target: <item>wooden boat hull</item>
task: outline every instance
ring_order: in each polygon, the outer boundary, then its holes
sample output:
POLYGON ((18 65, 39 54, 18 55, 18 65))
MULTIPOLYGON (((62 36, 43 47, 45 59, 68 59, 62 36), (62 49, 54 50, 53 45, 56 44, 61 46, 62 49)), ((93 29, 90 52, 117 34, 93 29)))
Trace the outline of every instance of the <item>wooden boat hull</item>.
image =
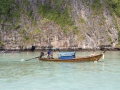
POLYGON ((61 60, 57 58, 50 59, 46 58, 40 58, 38 59, 44 61, 48 61, 61 62, 75 62, 88 61, 97 61, 104 55, 102 54, 97 54, 99 55, 90 56, 78 58, 75 58, 67 60, 61 60))

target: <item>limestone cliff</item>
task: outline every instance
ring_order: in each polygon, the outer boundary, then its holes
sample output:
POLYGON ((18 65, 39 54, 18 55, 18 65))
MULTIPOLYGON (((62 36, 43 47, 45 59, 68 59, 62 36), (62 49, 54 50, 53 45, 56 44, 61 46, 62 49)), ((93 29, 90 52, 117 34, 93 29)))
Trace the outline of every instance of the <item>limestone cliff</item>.
POLYGON ((1 41, 1 47, 5 49, 18 49, 22 48, 27 49, 31 48, 32 45, 34 45, 39 49, 45 47, 66 48, 74 48, 72 47, 81 48, 97 48, 101 46, 102 45, 108 45, 112 47, 115 47, 118 42, 118 30, 116 27, 120 28, 120 18, 119 18, 115 15, 111 15, 111 13, 104 0, 96 0, 100 2, 94 2, 94 0, 15 0, 15 4, 12 4, 10 12, 13 17, 11 18, 7 18, 3 15, 1 15, 1 23, 0 28, 1 34, 1 38, 0 43, 1 41))

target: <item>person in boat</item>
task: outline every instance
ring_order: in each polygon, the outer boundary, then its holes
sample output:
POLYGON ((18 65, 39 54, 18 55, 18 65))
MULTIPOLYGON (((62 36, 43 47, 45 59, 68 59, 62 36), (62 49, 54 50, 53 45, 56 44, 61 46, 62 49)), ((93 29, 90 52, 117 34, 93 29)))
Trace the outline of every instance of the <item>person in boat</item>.
POLYGON ((95 49, 91 55, 92 56, 96 55, 95 49))
POLYGON ((74 53, 73 57, 76 58, 75 54, 74 53))
POLYGON ((50 60, 51 56, 50 58, 51 54, 51 49, 49 49, 47 53, 47 58, 49 58, 50 60))
POLYGON ((50 55, 50 59, 53 59, 53 52, 51 51, 50 55))
POLYGON ((42 52, 40 53, 40 57, 41 59, 43 55, 44 57, 44 52, 42 52))

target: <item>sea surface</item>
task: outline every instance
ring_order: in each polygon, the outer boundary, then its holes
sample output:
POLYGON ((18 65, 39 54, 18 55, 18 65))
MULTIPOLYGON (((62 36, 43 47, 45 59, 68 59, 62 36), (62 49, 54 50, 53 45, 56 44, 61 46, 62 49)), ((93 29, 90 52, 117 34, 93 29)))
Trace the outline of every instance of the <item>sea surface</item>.
MULTIPOLYGON (((0 90, 120 90, 120 52, 118 51, 108 51, 104 54, 104 58, 102 58, 97 62, 52 62, 38 61, 38 59, 30 59, 38 56, 41 54, 38 52, 30 52, 12 53, 0 54, 0 90)), ((85 52, 80 51, 82 52, 76 52, 76 56, 79 57, 89 55, 93 52, 83 51, 85 52)), ((54 57, 57 57, 57 52, 54 52, 54 57)), ((102 52, 100 51, 96 52, 98 53, 102 52)))

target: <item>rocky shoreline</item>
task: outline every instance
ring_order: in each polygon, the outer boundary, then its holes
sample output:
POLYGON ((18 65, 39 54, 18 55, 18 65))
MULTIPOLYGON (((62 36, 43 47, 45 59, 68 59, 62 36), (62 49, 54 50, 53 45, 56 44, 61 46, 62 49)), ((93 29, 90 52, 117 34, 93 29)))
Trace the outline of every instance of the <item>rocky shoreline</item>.
MULTIPOLYGON (((53 48, 50 50, 55 51, 94 51, 92 50, 100 51, 104 51, 102 50, 107 49, 107 51, 120 51, 120 48, 118 47, 116 48, 104 48, 96 49, 92 49, 86 48, 88 49, 76 48, 75 49, 71 48, 61 49, 56 48, 58 49, 53 49, 53 48)), ((45 49, 45 48, 41 49, 33 49, 35 50, 29 49, 21 49, 17 50, 19 49, 13 49, 15 50, 11 49, 5 50, 4 49, 0 49, 0 53, 10 53, 14 52, 14 53, 27 52, 37 52, 42 51, 46 51, 50 48, 45 49)))

